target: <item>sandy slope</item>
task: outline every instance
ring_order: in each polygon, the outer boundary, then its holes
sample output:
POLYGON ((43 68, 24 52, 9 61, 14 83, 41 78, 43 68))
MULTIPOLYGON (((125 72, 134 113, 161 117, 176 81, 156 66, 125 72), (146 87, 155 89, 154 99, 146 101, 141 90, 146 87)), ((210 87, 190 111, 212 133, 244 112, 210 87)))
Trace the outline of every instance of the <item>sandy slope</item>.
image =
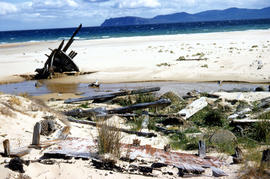
MULTIPOLYGON (((74 82, 89 82, 98 79, 103 82, 116 82, 139 81, 162 80, 189 81, 208 81, 223 80, 238 81, 261 82, 266 82, 270 81, 269 69, 270 65, 270 30, 252 30, 248 31, 226 32, 195 34, 169 35, 104 39, 100 40, 91 40, 75 41, 71 49, 75 50, 78 54, 74 60, 82 71, 97 71, 97 73, 78 77, 70 79, 74 82), (181 56, 194 59, 199 58, 198 53, 205 54, 200 58, 207 58, 207 61, 175 61, 181 56), (166 62, 169 66, 163 65, 166 62)), ((56 48, 60 42, 32 42, 30 43, 8 44, 0 45, 0 81, 19 80, 13 76, 11 80, 10 76, 17 74, 33 73, 36 68, 42 67, 45 60, 46 60, 45 53, 50 54, 49 48, 56 48)), ((66 82, 61 79, 60 82, 66 82)), ((66 81, 70 81, 68 77, 66 81)))
MULTIPOLYGON (((48 103, 50 108, 44 106, 34 101, 18 96, 1 94, 0 97, 0 138, 1 144, 4 139, 9 139, 11 144, 11 149, 28 146, 31 143, 33 126, 37 122, 43 119, 44 116, 56 116, 56 122, 59 124, 57 128, 59 129, 65 125, 61 122, 52 108, 65 110, 71 107, 71 105, 63 104, 63 101, 56 101, 48 103), (7 108, 6 104, 12 106, 11 108, 7 108)), ((34 178, 42 179, 49 178, 94 178, 140 178, 150 178, 140 175, 135 175, 113 172, 115 171, 98 170, 94 168, 88 160, 75 159, 69 160, 58 159, 56 164, 51 165, 47 165, 36 162, 32 163, 28 166, 24 165, 25 175, 34 178)), ((133 135, 129 135, 122 133, 122 143, 132 143, 132 139, 136 138, 141 140, 141 145, 149 144, 154 147, 161 148, 169 142, 166 137, 158 134, 158 137, 152 138, 146 138, 133 135)), ((91 137, 96 138, 97 135, 97 131, 95 127, 79 124, 71 123, 71 137, 76 137, 87 138, 91 137)), ((235 178, 238 174, 239 165, 230 165, 232 158, 223 154, 209 153, 208 155, 217 156, 223 158, 227 158, 226 162, 228 165, 224 165, 221 169, 225 171, 229 176, 224 178, 235 178)), ((19 174, 5 167, 7 163, 4 161, 8 161, 11 159, 0 156, 0 178, 16 178, 19 174)), ((23 159, 32 160, 40 158, 43 154, 43 150, 35 150, 33 149, 30 154, 23 157, 23 159)), ((108 120, 115 123, 120 121, 120 126, 123 127, 121 121, 124 120, 116 116, 108 120)), ((56 132, 49 136, 41 136, 41 141, 46 141, 54 138, 56 132)), ((212 174, 209 168, 202 177, 195 177, 198 178, 211 178, 212 174)), ((174 178, 173 176, 167 175, 160 175, 160 178, 174 178)), ((198 151, 183 151, 186 153, 195 153, 198 151)), ((0 151, 3 151, 3 146, 0 144, 0 151)), ((92 104, 101 106, 106 104, 92 104)), ((90 106, 94 108, 99 106, 90 106)))

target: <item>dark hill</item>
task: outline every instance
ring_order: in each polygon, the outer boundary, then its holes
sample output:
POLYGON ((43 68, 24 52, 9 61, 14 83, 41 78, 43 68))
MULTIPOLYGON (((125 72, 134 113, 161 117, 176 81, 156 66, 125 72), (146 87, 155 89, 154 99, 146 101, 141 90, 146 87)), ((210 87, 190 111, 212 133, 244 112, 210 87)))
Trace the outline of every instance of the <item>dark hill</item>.
POLYGON ((184 12, 165 15, 159 15, 153 18, 150 18, 132 17, 133 16, 114 18, 107 19, 100 25, 103 26, 122 26, 131 25, 152 24, 173 23, 188 22, 211 21, 234 20, 260 19, 266 19, 270 18, 270 7, 266 7, 268 8, 258 9, 249 9, 235 8, 231 8, 223 10, 212 10, 200 12, 195 14, 191 14, 184 12))

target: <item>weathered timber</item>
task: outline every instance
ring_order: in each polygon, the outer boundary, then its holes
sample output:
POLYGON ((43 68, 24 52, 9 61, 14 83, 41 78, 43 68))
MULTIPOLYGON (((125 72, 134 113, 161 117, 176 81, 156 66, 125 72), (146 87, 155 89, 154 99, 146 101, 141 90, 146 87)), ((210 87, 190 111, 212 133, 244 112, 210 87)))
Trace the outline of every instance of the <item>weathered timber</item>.
POLYGON ((119 108, 108 110, 109 115, 110 114, 123 113, 132 112, 132 111, 146 108, 157 107, 165 107, 170 105, 171 103, 172 102, 168 99, 161 99, 159 100, 154 102, 144 103, 136 104, 129 106, 119 108))
POLYGON ((27 147, 23 147, 23 148, 12 149, 10 155, 12 157, 21 157, 30 153, 31 151, 31 149, 27 147))
POLYGON ((4 156, 7 157, 11 156, 10 155, 10 144, 8 139, 7 139, 3 141, 4 152, 4 156))
POLYGON ((79 117, 89 117, 101 115, 106 115, 107 113, 107 111, 105 107, 101 107, 97 108, 84 110, 79 108, 64 112, 64 114, 68 116, 79 117))
POLYGON ((2 155, 5 157, 21 157, 30 153, 31 149, 28 148, 28 147, 13 149, 11 151, 9 140, 7 139, 3 141, 4 153, 0 153, 2 155))
POLYGON ((64 103, 68 104, 69 103, 79 102, 83 101, 94 100, 97 102, 102 102, 110 100, 118 96, 132 95, 136 94, 140 94, 152 92, 159 91, 160 89, 160 87, 154 87, 152 88, 148 88, 140 89, 130 90, 118 92, 108 94, 92 96, 79 98, 69 99, 64 101, 64 103))
POLYGON ((243 154, 242 150, 238 147, 236 147, 235 149, 235 153, 236 154, 232 155, 233 159, 233 163, 236 164, 242 163, 244 158, 243 159, 243 154))
POLYGON ((267 108, 268 107, 269 109, 270 105, 270 97, 266 97, 268 98, 265 98, 261 100, 260 99, 260 104, 257 106, 260 108, 267 108))
MULTIPOLYGON (((113 127, 114 126, 107 126, 112 130, 114 130, 124 132, 130 134, 134 134, 138 136, 149 137, 149 138, 154 137, 158 136, 157 135, 153 133, 141 132, 135 131, 131 131, 126 129, 113 127)), ((96 122, 84 120, 78 120, 71 117, 66 118, 68 119, 68 121, 82 124, 91 125, 97 127, 98 124, 96 122)))
POLYGON ((206 155, 206 149, 205 142, 200 140, 198 143, 198 147, 199 145, 198 150, 198 156, 204 158, 206 155))
POLYGON ((38 146, 40 143, 40 138, 41 128, 41 124, 38 122, 37 122, 34 127, 33 133, 32 144, 34 146, 38 146))
POLYGON ((225 173, 225 172, 218 168, 214 167, 211 166, 210 168, 212 169, 212 173, 214 177, 218 177, 227 176, 229 175, 225 173))
POLYGON ((270 149, 267 149, 263 151, 261 162, 260 168, 263 169, 268 168, 270 165, 270 149))
POLYGON ((208 105, 206 98, 207 97, 202 97, 194 101, 189 105, 185 108, 180 111, 179 110, 179 114, 184 120, 185 118, 185 120, 189 118, 196 113, 201 110, 208 105))
POLYGON ((230 122, 234 124, 249 123, 264 122, 270 122, 270 120, 268 119, 254 119, 247 118, 243 119, 234 119, 230 122))
POLYGON ((48 58, 45 63, 43 68, 38 69, 34 70, 38 73, 35 76, 36 79, 44 79, 49 78, 53 76, 55 72, 59 73, 68 72, 74 71, 79 72, 79 69, 72 59, 78 54, 76 52, 72 51, 67 56, 66 52, 73 42, 75 36, 81 28, 82 27, 81 23, 79 26, 73 34, 64 48, 63 48, 64 44, 64 40, 61 42, 58 48, 53 50, 51 48, 50 50, 52 51, 50 55, 46 55, 48 58))

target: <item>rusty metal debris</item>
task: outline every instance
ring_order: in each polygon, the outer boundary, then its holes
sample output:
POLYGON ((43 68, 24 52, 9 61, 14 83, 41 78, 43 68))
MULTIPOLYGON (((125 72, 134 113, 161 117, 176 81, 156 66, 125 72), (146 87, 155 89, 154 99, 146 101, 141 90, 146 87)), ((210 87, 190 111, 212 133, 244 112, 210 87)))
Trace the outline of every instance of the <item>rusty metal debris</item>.
MULTIPOLYGON (((191 173, 200 174, 204 172, 206 168, 211 168, 212 170, 220 167, 225 164, 217 158, 207 156, 202 158, 194 154, 190 154, 175 152, 166 151, 162 149, 155 148, 150 145, 141 145, 125 144, 121 144, 121 157, 129 160, 130 161, 134 161, 137 159, 142 159, 149 162, 150 164, 157 163, 161 164, 164 166, 172 166, 178 168, 181 175, 191 173)), ((67 138, 66 140, 62 140, 57 143, 52 147, 45 150, 44 157, 53 158, 69 158, 74 157, 97 160, 98 159, 97 150, 97 144, 93 141, 89 139, 79 138, 67 138)))
POLYGON ((73 34, 65 46, 64 45, 64 39, 61 43, 58 48, 53 50, 49 49, 52 51, 50 55, 46 55, 48 58, 45 63, 43 68, 39 68, 35 70, 37 73, 35 77, 37 79, 44 79, 52 77, 54 73, 73 72, 71 71, 79 72, 79 68, 77 66, 73 61, 73 58, 78 54, 74 51, 70 51, 68 55, 67 52, 68 48, 70 47, 74 40, 74 38, 83 25, 81 23, 79 26, 73 34))

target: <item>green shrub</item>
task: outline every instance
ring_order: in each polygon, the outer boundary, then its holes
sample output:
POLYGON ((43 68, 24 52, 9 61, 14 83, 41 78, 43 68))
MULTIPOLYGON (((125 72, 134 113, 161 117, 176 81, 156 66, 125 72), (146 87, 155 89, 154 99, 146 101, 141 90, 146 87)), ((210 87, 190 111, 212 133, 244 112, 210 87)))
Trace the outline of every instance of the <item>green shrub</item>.
POLYGON ((215 109, 211 111, 210 111, 205 115, 204 120, 205 124, 209 126, 224 126, 225 122, 225 118, 222 112, 223 111, 217 110, 219 109, 215 109))
POLYGON ((265 120, 261 122, 257 122, 253 124, 249 127, 247 135, 251 138, 255 140, 260 142, 264 142, 269 143, 270 137, 270 126, 268 121, 265 120))

